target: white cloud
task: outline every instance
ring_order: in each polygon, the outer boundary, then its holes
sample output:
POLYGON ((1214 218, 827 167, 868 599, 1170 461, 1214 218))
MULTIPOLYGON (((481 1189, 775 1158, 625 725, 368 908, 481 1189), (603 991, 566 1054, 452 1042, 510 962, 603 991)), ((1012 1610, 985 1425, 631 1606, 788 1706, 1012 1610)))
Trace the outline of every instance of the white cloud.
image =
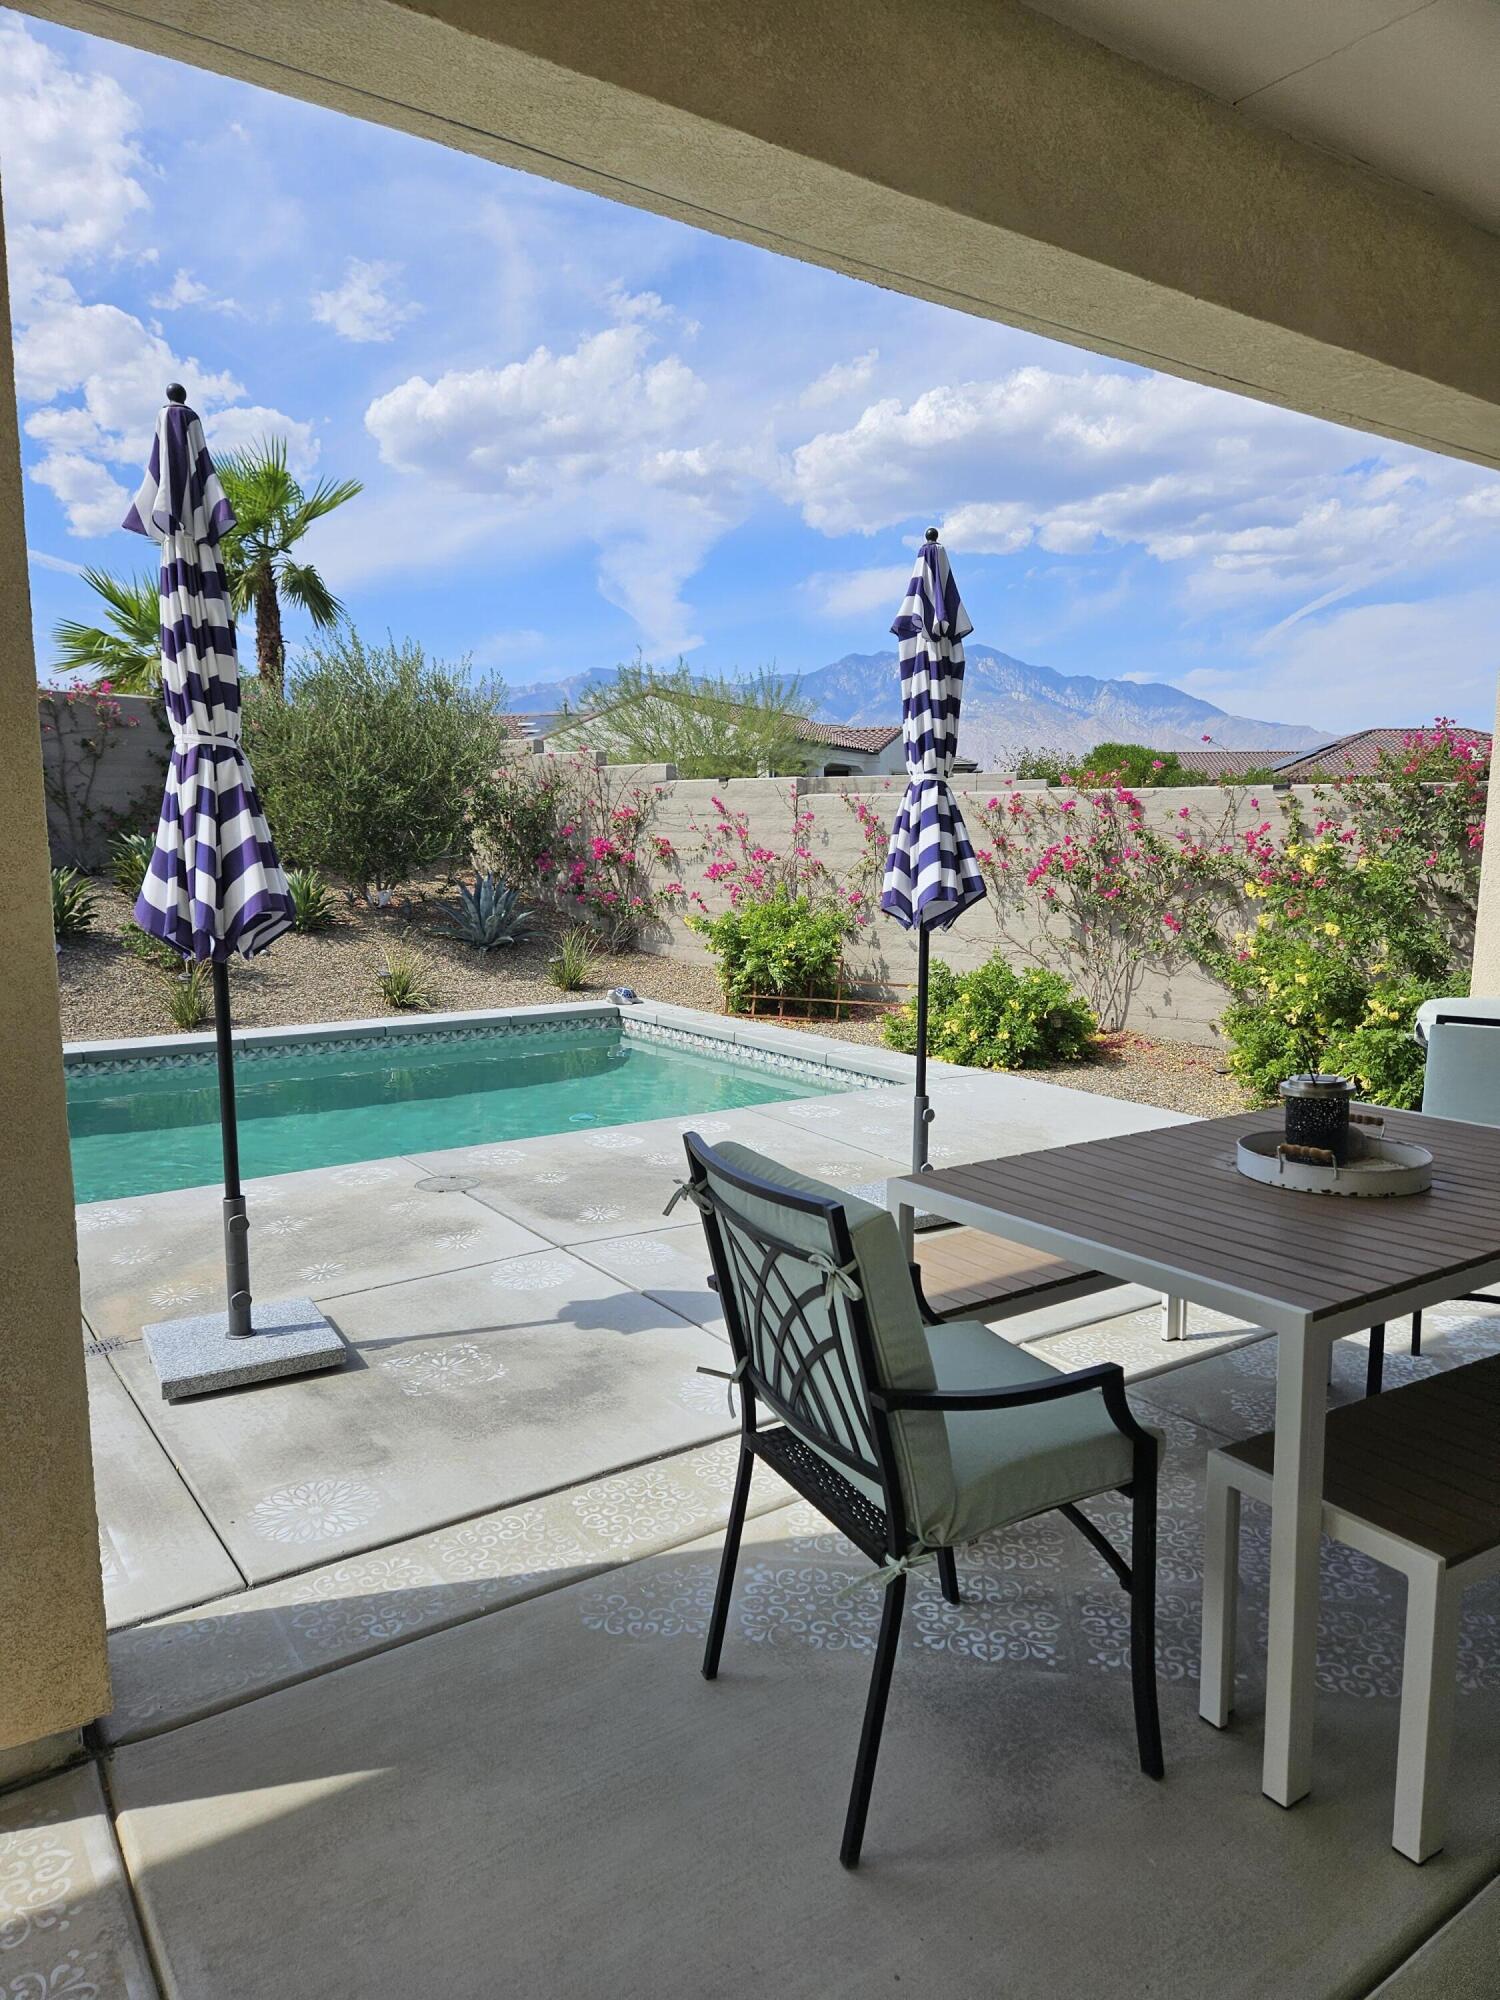
POLYGON ((332 289, 314 293, 311 302, 312 317, 346 339, 358 343, 389 343, 398 328, 415 317, 421 308, 398 298, 394 289, 401 267, 390 262, 347 258, 343 283, 332 289))
POLYGON ((803 390, 799 400, 802 407, 811 408, 826 405, 863 390, 872 378, 879 355, 878 348, 872 348, 847 362, 832 365, 803 390))
POLYGON ((274 437, 284 440, 287 448, 288 468, 296 479, 305 480, 314 468, 320 453, 320 445, 311 422, 295 420, 275 408, 253 405, 232 404, 222 407, 205 420, 205 430, 211 453, 218 456, 240 451, 274 437))
POLYGON ((899 565, 883 565, 842 572, 816 572, 807 578, 802 586, 818 614, 839 619, 886 611, 893 617, 903 598, 912 573, 912 563, 906 562, 899 565))
POLYGON ((941 523, 941 538, 945 546, 956 553, 991 554, 1009 554, 1027 546, 1033 538, 1033 525, 1026 508, 1020 502, 973 503, 957 508, 941 523))
POLYGON ((28 32, 17 14, 0 13, 0 170, 4 173, 8 256, 13 314, 20 321, 62 266, 111 259, 126 249, 132 221, 150 206, 143 182, 150 170, 135 136, 140 117, 132 100, 114 80, 74 69, 28 32))
POLYGON ((905 403, 892 397, 871 404, 847 428, 821 433, 795 448, 784 464, 780 489, 810 525, 831 536, 888 531, 933 510, 955 552, 1004 555, 1034 544, 1064 558, 1141 550, 1171 575, 1183 609, 1194 618, 1236 608, 1271 622, 1316 612, 1395 577, 1427 574, 1494 541, 1500 513, 1500 479, 1479 468, 1436 458, 1190 383, 1105 369, 1064 372, 1026 366, 995 379, 936 386, 905 403))
POLYGON ((29 564, 45 570, 82 577, 85 566, 28 546, 26 553, 29 564))
POLYGON ((101 536, 120 528, 132 495, 102 464, 80 453, 55 451, 48 454, 30 473, 34 481, 50 489, 67 514, 71 533, 81 536, 101 536))
MULTIPOLYGON (((74 68, 27 32, 17 16, 0 13, 0 122, 12 285, 16 379, 27 438, 42 450, 28 474, 56 497, 73 536, 94 537, 115 531, 135 489, 167 382, 183 380, 195 407, 210 417, 211 448, 276 431, 288 435, 294 459, 305 467, 317 453, 311 427, 270 408, 239 408, 245 390, 233 374, 177 353, 161 333, 115 303, 84 301, 73 277, 107 262, 145 254, 132 240, 132 223, 150 211, 147 187, 155 171, 137 139, 140 109, 114 80, 74 68)), ((196 302, 203 290, 185 269, 156 303, 196 302)))
POLYGON ((237 301, 229 297, 219 298, 214 296, 209 287, 193 277, 186 268, 178 267, 171 286, 165 291, 151 297, 150 305, 161 312, 196 306, 212 311, 233 315, 243 312, 237 301))
POLYGON ((449 372, 432 381, 416 375, 368 405, 365 423, 387 463, 485 492, 520 492, 560 477, 574 481, 607 471, 627 448, 674 442, 684 422, 702 407, 706 392, 700 379, 675 355, 649 361, 650 336, 638 323, 606 329, 581 341, 571 353, 555 354, 545 346, 503 367, 449 372))

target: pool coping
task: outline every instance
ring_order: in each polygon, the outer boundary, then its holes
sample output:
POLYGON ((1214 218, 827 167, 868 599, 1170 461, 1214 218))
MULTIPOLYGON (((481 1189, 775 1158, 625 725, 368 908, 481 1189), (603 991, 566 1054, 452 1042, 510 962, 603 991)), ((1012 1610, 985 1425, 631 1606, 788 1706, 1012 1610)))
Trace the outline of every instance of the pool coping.
MULTIPOLYGON (((504 1030, 522 1033, 558 1026, 620 1025, 628 1038, 700 1049, 720 1047, 736 1059, 796 1073, 837 1072, 873 1086, 910 1082, 913 1058, 819 1036, 815 1030, 796 1029, 664 1003, 599 1001, 384 1017, 235 1030, 235 1044, 248 1052, 339 1041, 457 1036, 504 1030)), ((76 1071, 114 1063, 159 1062, 213 1054, 215 1043, 212 1031, 64 1043, 64 1068, 76 1071)), ((929 1066, 935 1074, 951 1066, 934 1063, 929 1066)))

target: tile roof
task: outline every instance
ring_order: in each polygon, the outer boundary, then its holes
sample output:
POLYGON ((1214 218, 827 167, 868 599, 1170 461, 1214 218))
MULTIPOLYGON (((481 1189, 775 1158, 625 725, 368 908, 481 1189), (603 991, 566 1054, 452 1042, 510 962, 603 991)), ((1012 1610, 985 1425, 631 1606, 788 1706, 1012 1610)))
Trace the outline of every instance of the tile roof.
MULTIPOLYGON (((1401 753, 1410 736, 1419 732, 1393 727, 1376 727, 1354 732, 1311 751, 1285 758, 1276 765, 1277 782, 1295 782, 1315 776, 1374 775, 1380 770, 1382 756, 1401 753)), ((1464 729, 1453 732, 1461 740, 1477 744, 1488 750, 1491 739, 1488 732, 1464 729)))
POLYGON ((809 719, 798 721, 796 732, 801 740, 819 743, 831 748, 874 753, 884 749, 893 741, 901 737, 902 732, 900 724, 871 727, 858 727, 835 723, 824 723, 809 719))
POLYGON ((1190 772, 1210 779, 1223 775, 1234 777, 1249 771, 1275 768, 1287 754, 1281 749, 1250 749, 1230 750, 1209 748, 1176 751, 1175 755, 1180 765, 1190 772))

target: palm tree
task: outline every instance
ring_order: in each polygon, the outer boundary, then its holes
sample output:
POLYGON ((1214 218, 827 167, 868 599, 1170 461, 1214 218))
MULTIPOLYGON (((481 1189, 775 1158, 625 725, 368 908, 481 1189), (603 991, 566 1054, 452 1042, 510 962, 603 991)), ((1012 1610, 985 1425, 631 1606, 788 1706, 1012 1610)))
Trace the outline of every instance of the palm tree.
POLYGON ((317 629, 330 629, 343 617, 343 608, 313 565, 293 560, 291 551, 313 523, 362 492, 360 480, 322 481, 308 494, 289 472, 285 439, 273 438, 217 460, 218 476, 238 522, 222 545, 225 575, 235 611, 253 609, 256 625, 257 668, 263 689, 279 695, 283 692, 285 652, 281 618, 282 597, 305 613, 317 629))
POLYGON ((56 622, 52 636, 58 651, 57 665, 70 671, 81 670, 110 683, 113 691, 122 694, 154 694, 160 687, 161 667, 158 579, 150 574, 128 580, 89 567, 82 571, 83 580, 99 595, 105 605, 106 627, 97 627, 67 619, 56 622))

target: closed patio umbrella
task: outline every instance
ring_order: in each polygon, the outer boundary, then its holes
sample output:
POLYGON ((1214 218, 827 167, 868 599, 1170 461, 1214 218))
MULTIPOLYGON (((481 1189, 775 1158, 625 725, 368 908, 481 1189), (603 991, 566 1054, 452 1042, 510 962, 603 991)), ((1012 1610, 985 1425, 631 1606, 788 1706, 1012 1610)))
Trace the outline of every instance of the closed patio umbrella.
POLYGON ((891 836, 883 878, 881 909, 918 937, 916 1052, 912 1171, 928 1165, 927 1135, 932 1116, 926 1092, 930 938, 987 894, 961 813, 948 782, 954 767, 965 662, 962 641, 972 630, 936 528, 928 529, 907 592, 891 628, 899 643, 904 748, 908 783, 891 836))
POLYGON ((199 417, 186 405, 186 391, 174 383, 160 413, 147 472, 122 526, 159 543, 162 685, 173 746, 152 855, 133 914, 140 927, 192 961, 212 965, 224 1178, 223 1214, 228 1310, 147 1328, 145 1338, 167 1398, 342 1361, 347 1350, 310 1299, 284 1301, 252 1311, 245 1202, 240 1184, 228 972, 231 955, 251 957, 292 926, 292 904, 241 743, 240 693, 234 624, 218 548, 235 521, 209 456, 199 417))

